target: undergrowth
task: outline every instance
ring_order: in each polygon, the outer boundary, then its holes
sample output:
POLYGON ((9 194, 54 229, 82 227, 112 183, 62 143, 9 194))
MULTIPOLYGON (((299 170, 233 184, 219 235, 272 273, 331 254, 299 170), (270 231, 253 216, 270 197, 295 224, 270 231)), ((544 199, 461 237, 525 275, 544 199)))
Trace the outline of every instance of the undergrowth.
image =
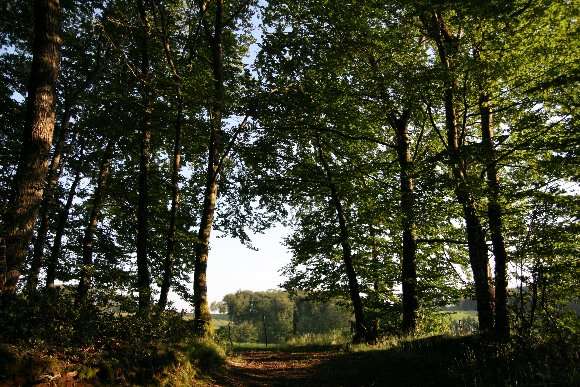
POLYGON ((179 313, 169 311, 158 314, 153 312, 148 316, 114 313, 102 308, 91 306, 76 308, 70 298, 57 294, 53 295, 38 295, 33 302, 23 298, 15 299, 0 309, 0 384, 32 384, 44 381, 53 382, 68 375, 79 381, 109 385, 133 385, 190 386, 210 371, 222 365, 225 360, 225 351, 211 340, 198 340, 191 338, 192 321, 185 321, 179 313))

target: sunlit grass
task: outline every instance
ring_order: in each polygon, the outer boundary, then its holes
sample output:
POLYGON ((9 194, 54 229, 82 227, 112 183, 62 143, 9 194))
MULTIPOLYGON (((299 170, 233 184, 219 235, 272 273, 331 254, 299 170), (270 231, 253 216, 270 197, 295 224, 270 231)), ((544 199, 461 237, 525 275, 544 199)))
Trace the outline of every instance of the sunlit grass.
POLYGON ((297 336, 292 337, 287 340, 287 345, 292 346, 331 346, 342 345, 346 344, 350 342, 351 338, 349 333, 342 330, 335 330, 325 333, 309 333, 297 336))

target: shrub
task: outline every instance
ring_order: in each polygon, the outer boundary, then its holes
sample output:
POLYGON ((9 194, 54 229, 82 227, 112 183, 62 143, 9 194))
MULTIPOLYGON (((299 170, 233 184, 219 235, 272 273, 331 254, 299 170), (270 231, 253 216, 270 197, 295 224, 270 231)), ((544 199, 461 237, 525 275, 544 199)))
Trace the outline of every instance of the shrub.
POLYGON ((223 348, 213 341, 209 339, 195 339, 188 347, 187 352, 189 360, 203 370, 210 370, 215 369, 223 365, 226 358, 226 354, 223 348))

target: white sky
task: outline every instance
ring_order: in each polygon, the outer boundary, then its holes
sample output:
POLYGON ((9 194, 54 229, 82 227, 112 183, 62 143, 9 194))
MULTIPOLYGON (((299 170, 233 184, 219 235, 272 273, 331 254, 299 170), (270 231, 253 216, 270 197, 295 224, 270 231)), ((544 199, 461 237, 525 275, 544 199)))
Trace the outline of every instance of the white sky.
MULTIPOLYGON (((259 251, 251 250, 241 244, 238 240, 228 237, 214 230, 211 237, 207 271, 208 291, 208 298, 210 303, 214 301, 221 301, 225 295, 241 289, 259 291, 278 288, 283 279, 278 271, 290 261, 291 254, 283 244, 283 238, 288 235, 291 230, 282 226, 277 226, 261 234, 251 234, 252 243, 259 251)), ((190 310, 190 305, 173 294, 169 298, 175 303, 175 307, 179 310, 183 309, 190 310)))

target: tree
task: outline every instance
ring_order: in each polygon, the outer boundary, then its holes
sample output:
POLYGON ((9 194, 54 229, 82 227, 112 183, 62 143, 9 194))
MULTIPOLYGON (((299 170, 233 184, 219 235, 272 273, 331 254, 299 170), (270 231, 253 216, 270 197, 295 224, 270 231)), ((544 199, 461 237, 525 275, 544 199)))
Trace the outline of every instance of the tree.
POLYGON ((158 304, 158 308, 162 310, 165 308, 173 274, 173 267, 175 258, 176 232, 177 214, 179 206, 179 174, 181 166, 181 146, 183 111, 182 78, 178 71, 174 61, 174 56, 168 35, 168 29, 166 17, 166 11, 161 4, 157 4, 159 13, 161 38, 163 44, 165 57, 167 64, 170 69, 175 85, 175 95, 177 105, 177 109, 175 121, 175 135, 171 176, 171 204, 167 234, 167 250, 163 265, 163 277, 158 304))
POLYGON ((457 121, 455 94, 458 87, 457 79, 453 73, 456 65, 455 60, 459 44, 458 37, 451 34, 439 10, 428 14, 424 18, 424 23, 430 37, 435 41, 439 56, 439 60, 447 78, 443 97, 445 106, 445 124, 447 135, 447 146, 451 168, 455 181, 455 189, 458 202, 462 205, 466 225, 470 262, 475 282, 479 325, 481 331, 489 333, 493 331, 494 317, 494 291, 491 280, 487 252, 486 238, 476 208, 475 199, 468 186, 467 168, 466 161, 461 154, 462 141, 460 137, 460 127, 457 121))
POLYGON ((226 90, 226 79, 244 79, 245 74, 239 74, 239 68, 230 65, 240 62, 240 54, 244 50, 243 39, 237 37, 234 32, 236 28, 244 28, 245 21, 251 14, 251 6, 254 2, 243 2, 226 6, 222 0, 217 0, 211 11, 201 6, 201 27, 209 44, 211 78, 208 87, 211 91, 208 97, 207 115, 209 119, 209 136, 207 144, 207 153, 203 202, 199 218, 199 230, 195 247, 194 296, 195 334, 199 336, 207 336, 211 317, 207 300, 207 282, 206 275, 210 237, 215 221, 218 199, 218 187, 223 176, 225 166, 241 131, 245 129, 250 108, 245 106, 245 117, 230 135, 224 129, 224 121, 228 113, 236 107, 225 103, 235 99, 237 88, 231 87, 226 90), (213 18, 212 24, 208 21, 213 18))
MULTIPOLYGON (((61 51, 64 59, 60 69, 65 79, 61 81, 58 90, 62 100, 59 107, 58 103, 56 109, 61 112, 57 140, 54 147, 47 175, 47 179, 39 214, 39 227, 35 237, 33 254, 27 282, 28 291, 33 292, 36 288, 38 281, 38 276, 44 260, 44 251, 49 229, 49 218, 56 200, 55 196, 62 169, 61 163, 66 157, 65 148, 72 146, 67 144, 68 138, 71 131, 71 120, 76 114, 84 93, 94 82, 100 71, 100 43, 101 37, 99 36, 80 48, 74 41, 80 33, 86 34, 90 33, 86 20, 68 17, 80 8, 78 5, 73 5, 70 10, 65 10, 65 19, 63 23, 63 36, 64 46, 61 51)), ((95 11, 96 7, 92 5, 83 10, 85 15, 95 11)), ((78 131, 73 128, 72 143, 78 136, 78 131)))
MULTIPOLYGON (((212 69, 214 93, 209 114, 210 114, 211 125, 208 147, 208 154, 207 171, 205 192, 195 256, 194 283, 194 301, 195 331, 198 336, 207 336, 209 322, 211 318, 207 300, 207 290, 206 273, 209 250, 209 242, 217 199, 218 180, 221 167, 221 155, 223 147, 222 120, 224 105, 224 79, 222 38, 224 18, 224 4, 222 0, 217 0, 215 7, 215 19, 213 27, 213 35, 211 39, 212 69)), ((209 32, 209 27, 204 23, 204 28, 209 32)))
POLYGON ((34 4, 34 32, 33 55, 27 99, 27 114, 21 154, 15 178, 11 209, 7 216, 5 228, 7 237, 7 271, 0 280, 0 288, 3 294, 11 295, 15 293, 27 246, 31 238, 39 206, 43 198, 44 182, 47 173, 49 152, 52 141, 55 122, 55 105, 56 95, 55 90, 60 64, 60 46, 59 21, 60 5, 58 0, 36 0, 34 4))
POLYGON ((138 272, 137 287, 139 291, 139 313, 147 313, 151 301, 150 278, 148 258, 149 210, 149 184, 152 125, 151 118, 152 112, 150 78, 149 48, 150 30, 148 15, 149 1, 146 6, 142 0, 138 0, 137 4, 141 26, 141 31, 139 35, 139 41, 141 58, 140 69, 140 81, 143 111, 141 117, 140 149, 139 174, 138 190, 139 196, 137 215, 137 260, 138 272))
POLYGON ((82 263, 79 284, 77 291, 76 303, 81 305, 86 302, 88 292, 91 285, 91 279, 93 275, 93 246, 96 229, 107 186, 107 182, 110 172, 110 166, 113 153, 114 141, 110 139, 104 150, 98 173, 97 185, 93 194, 91 210, 85 230, 82 245, 82 263))
POLYGON ((236 327, 241 328, 246 331, 245 337, 240 337, 239 339, 251 341, 252 334, 257 331, 257 337, 260 342, 269 343, 278 343, 283 342, 291 335, 292 331, 293 304, 286 292, 278 291, 255 292, 249 291, 238 291, 238 292, 224 296, 223 302, 227 305, 227 309, 230 320, 234 323, 236 327), (252 329, 244 328, 244 324, 251 324, 252 329))
MULTIPOLYGON (((62 240, 68 220, 69 215, 77 190, 79 184, 81 180, 81 165, 74 165, 74 177, 67 194, 65 205, 60 210, 56 227, 51 253, 46 265, 46 288, 53 288, 55 283, 57 268, 62 248, 62 240)), ((84 144, 82 144, 79 153, 78 162, 81 163, 84 157, 84 144)))

